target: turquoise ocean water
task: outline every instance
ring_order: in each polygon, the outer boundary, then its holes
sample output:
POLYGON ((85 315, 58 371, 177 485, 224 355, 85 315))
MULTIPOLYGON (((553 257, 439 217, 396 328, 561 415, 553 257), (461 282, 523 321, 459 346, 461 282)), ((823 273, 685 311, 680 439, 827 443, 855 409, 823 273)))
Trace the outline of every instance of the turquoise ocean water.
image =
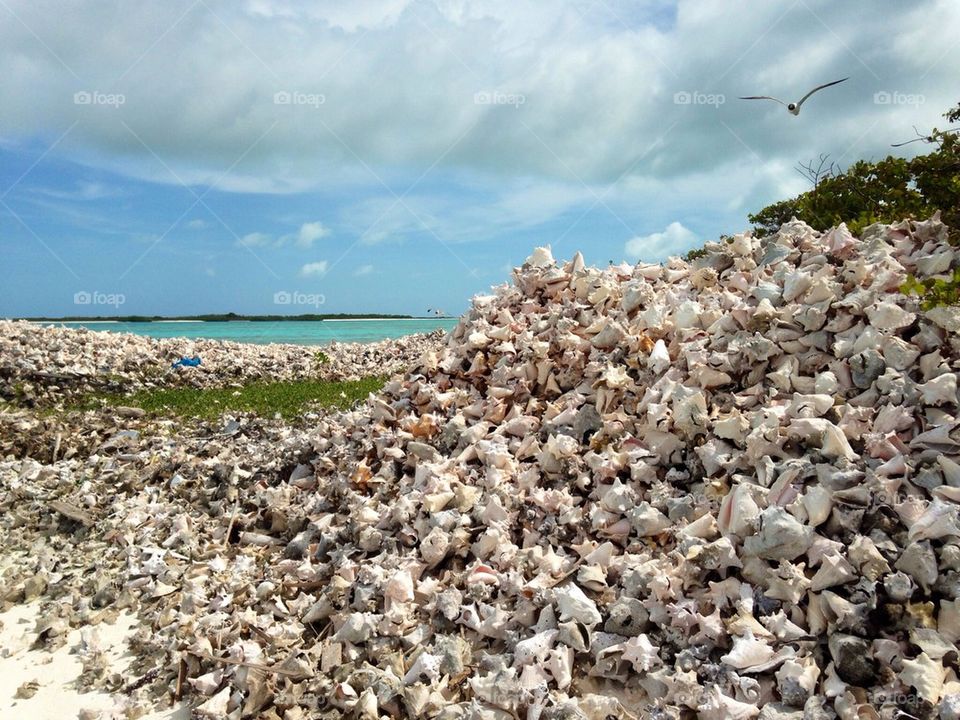
POLYGON ((172 338, 177 337, 225 340, 252 343, 289 343, 307 345, 324 345, 333 341, 346 342, 370 342, 441 329, 447 332, 457 324, 458 318, 426 319, 345 320, 341 321, 221 322, 149 322, 135 323, 113 322, 77 322, 43 323, 48 326, 85 327, 91 330, 132 333, 157 338, 172 338))

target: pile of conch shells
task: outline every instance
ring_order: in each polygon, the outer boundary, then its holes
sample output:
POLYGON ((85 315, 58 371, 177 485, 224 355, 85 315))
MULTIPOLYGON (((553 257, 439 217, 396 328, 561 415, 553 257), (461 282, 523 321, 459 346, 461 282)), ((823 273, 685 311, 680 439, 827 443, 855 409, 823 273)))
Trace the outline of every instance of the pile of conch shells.
POLYGON ((127 333, 93 331, 82 328, 44 326, 24 321, 0 320, 0 399, 57 399, 69 394, 105 389, 124 391, 174 385, 208 387, 267 380, 275 381, 314 378, 352 380, 367 376, 389 374, 406 369, 425 350, 438 344, 442 333, 417 334, 373 343, 352 343, 332 342, 321 347, 286 344, 257 344, 205 339, 172 338, 158 339, 127 333), (184 356, 201 356, 202 366, 174 369, 170 365, 184 356))
POLYGON ((234 472, 207 503, 169 505, 210 484, 190 477, 158 482, 113 538, 126 552, 127 587, 154 625, 141 641, 165 658, 160 678, 171 687, 179 678, 199 717, 330 718, 402 717, 552 720, 618 717, 732 719, 960 718, 957 641, 960 637, 960 454, 958 316, 952 308, 924 312, 898 288, 910 273, 922 278, 948 273, 959 263, 944 226, 937 219, 869 227, 859 239, 842 226, 822 234, 795 220, 763 240, 744 234, 713 244, 699 260, 589 268, 580 256, 560 265, 541 247, 494 295, 479 297, 441 350, 426 352, 418 367, 357 410, 321 419, 308 435, 312 448, 273 478, 234 472))

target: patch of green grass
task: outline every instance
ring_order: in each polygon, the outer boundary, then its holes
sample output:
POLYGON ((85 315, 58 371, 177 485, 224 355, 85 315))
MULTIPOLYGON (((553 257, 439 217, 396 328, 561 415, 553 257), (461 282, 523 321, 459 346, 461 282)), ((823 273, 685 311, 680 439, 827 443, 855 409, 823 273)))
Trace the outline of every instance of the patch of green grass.
POLYGON ((317 351, 314 356, 314 358, 318 363, 323 364, 328 364, 330 361, 329 357, 325 353, 321 351, 317 351))
POLYGON ((90 409, 100 407, 102 403, 114 406, 129 406, 142 408, 149 413, 190 417, 212 420, 227 412, 251 412, 267 417, 279 414, 286 419, 294 419, 313 407, 344 409, 365 398, 369 393, 380 391, 386 378, 370 377, 358 381, 340 382, 309 380, 286 382, 254 383, 238 388, 163 388, 139 391, 129 395, 104 394, 85 397, 74 409, 90 409))

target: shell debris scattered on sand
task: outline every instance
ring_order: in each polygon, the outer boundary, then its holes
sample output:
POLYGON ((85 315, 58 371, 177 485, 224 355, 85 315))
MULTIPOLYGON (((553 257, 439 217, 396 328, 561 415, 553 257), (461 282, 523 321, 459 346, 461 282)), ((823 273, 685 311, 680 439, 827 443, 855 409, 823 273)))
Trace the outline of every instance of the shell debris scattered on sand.
POLYGON ((217 340, 180 338, 158 339, 133 334, 39 325, 24 321, 0 320, 0 399, 41 400, 105 389, 127 391, 174 385, 198 387, 210 387, 258 381, 277 381, 307 379, 357 380, 363 377, 388 375, 406 370, 427 349, 438 346, 443 332, 424 333, 371 343, 349 343, 333 342, 323 346, 310 346, 286 344, 256 344, 217 340), (201 356, 202 365, 173 370, 170 365, 183 356, 201 356))
POLYGON ((587 268, 580 257, 559 265, 543 247, 493 295, 479 297, 443 347, 425 351, 415 368, 355 411, 323 416, 300 435, 250 426, 204 451, 205 438, 158 437, 52 464, 13 459, 0 463, 4 547, 18 535, 31 541, 2 576, 10 600, 45 592, 30 577, 59 588, 44 642, 56 642, 56 623, 74 623, 100 608, 132 607, 149 623, 134 649, 158 680, 139 692, 166 693, 181 676, 199 717, 328 718, 415 717, 550 720, 618 717, 783 718, 957 718, 960 708, 957 641, 960 637, 960 433, 956 374, 960 368, 955 312, 925 313, 898 289, 905 278, 950 272, 958 263, 944 226, 937 219, 868 227, 858 239, 844 225, 822 234, 795 220, 763 240, 745 234, 711 245, 697 261, 587 268), (49 508, 50 499, 81 508, 93 519, 89 527, 49 508), (81 579, 76 566, 95 558, 98 569, 81 579))

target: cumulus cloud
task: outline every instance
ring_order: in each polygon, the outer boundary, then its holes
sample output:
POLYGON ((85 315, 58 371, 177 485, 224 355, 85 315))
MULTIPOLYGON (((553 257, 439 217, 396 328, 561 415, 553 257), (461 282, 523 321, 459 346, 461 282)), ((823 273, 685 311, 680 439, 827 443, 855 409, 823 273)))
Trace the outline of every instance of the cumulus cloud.
MULTIPOLYGON (((147 3, 139 13, 124 13, 115 4, 76 0, 66 13, 56 0, 7 0, 18 21, 0 23, 0 96, 18 101, 0 104, 4 144, 39 135, 52 141, 67 132, 54 153, 139 178, 243 192, 335 191, 348 199, 337 211, 358 218, 349 228, 367 244, 429 231, 454 242, 532 226, 594 206, 623 214, 624 204, 647 205, 695 184, 723 187, 750 211, 775 198, 774 190, 795 182, 794 163, 828 153, 841 164, 890 152, 889 144, 913 136, 912 126, 929 127, 956 101, 953 73, 960 60, 960 5, 952 0, 880 1, 882 11, 865 15, 857 4, 815 0, 750 5, 750 13, 732 12, 727 0, 559 0, 548 7, 538 0, 451 2, 444 0, 372 0, 364 2, 265 0, 147 3), (816 84, 849 75, 850 81, 815 96, 796 118, 774 103, 739 102, 737 95, 764 93, 792 99, 816 84), (377 226, 362 207, 367 200, 388 214, 377 226), (467 205, 448 190, 466 189, 480 199, 467 205), (617 192, 627 186, 643 188, 642 195, 617 192), (122 94, 123 104, 109 104, 109 94, 122 94), (733 190, 727 179, 735 175, 742 183, 733 190), (936 18, 938 33, 929 33, 930 17, 936 18), (105 26, 111 35, 92 45, 105 26)), ((324 235, 304 228, 283 242, 309 248, 324 235)), ((917 143, 897 151, 908 155, 925 149, 917 143)))
POLYGON ((301 268, 299 273, 301 277, 317 277, 326 274, 328 267, 328 261, 325 260, 304 264, 301 268))
POLYGON ((283 247, 291 244, 302 249, 310 249, 316 240, 327 236, 332 232, 319 221, 303 223, 297 232, 284 234, 277 238, 269 234, 260 232, 253 232, 245 235, 238 240, 239 245, 249 247, 283 247))
POLYGON ((625 255, 634 260, 661 260, 670 256, 682 254, 695 247, 698 241, 696 235, 679 222, 675 221, 669 224, 664 231, 652 233, 648 235, 634 237, 626 241, 624 248, 625 255))
POLYGON ((726 0, 620 1, 590 5, 578 0, 561 0, 547 8, 535 1, 478 0, 470 4, 412 0, 382 0, 351 5, 272 0, 155 3, 144 13, 130 14, 91 0, 76 1, 66 19, 53 0, 12 3, 14 11, 50 49, 15 21, 0 25, 0 94, 19 100, 0 107, 0 123, 7 134, 41 129, 56 134, 83 118, 63 143, 90 161, 121 162, 129 171, 172 178, 131 135, 125 123, 166 162, 185 169, 185 180, 213 179, 242 157, 221 186, 282 191, 367 176, 365 167, 438 166, 575 181, 610 182, 622 174, 683 173, 694 167, 717 167, 735 157, 796 156, 816 144, 840 154, 876 123, 863 140, 865 148, 887 148, 892 131, 925 124, 953 102, 951 76, 960 52, 951 40, 960 33, 960 6, 948 0, 926 0, 911 4, 884 2, 884 11, 864 16, 856 5, 813 0, 784 8, 775 3, 759 4, 748 13, 732 13, 726 0), (791 97, 816 83, 848 75, 851 81, 811 100, 808 118, 791 118, 778 106, 760 107, 735 100, 738 94, 759 93, 791 97), (885 90, 924 95, 919 106, 874 105, 873 93, 885 90), (889 36, 889 27, 924 29, 935 16, 939 31, 917 41, 889 36), (75 92, 123 94, 124 104, 75 104, 75 92), (157 28, 168 28, 161 52, 142 53, 156 40, 157 28), (87 40, 105 25, 111 27, 111 38, 91 46, 87 40), (825 39, 821 18, 827 16, 836 41, 825 39), (231 73, 217 72, 222 57, 231 57, 231 73), (705 96, 722 96, 723 104, 708 104, 705 96), (744 38, 759 38, 764 41, 748 48, 744 38), (431 43, 412 42, 427 33, 431 43))
POLYGON ((374 271, 374 266, 371 264, 363 264, 356 268, 354 272, 354 276, 363 276, 372 274, 374 271))
POLYGON ((263 247, 273 244, 273 238, 269 234, 258 232, 253 232, 242 236, 238 241, 239 244, 246 247, 263 247))
POLYGON ((305 248, 310 248, 315 241, 330 234, 330 230, 324 226, 320 221, 303 223, 293 240, 298 247, 305 248))

